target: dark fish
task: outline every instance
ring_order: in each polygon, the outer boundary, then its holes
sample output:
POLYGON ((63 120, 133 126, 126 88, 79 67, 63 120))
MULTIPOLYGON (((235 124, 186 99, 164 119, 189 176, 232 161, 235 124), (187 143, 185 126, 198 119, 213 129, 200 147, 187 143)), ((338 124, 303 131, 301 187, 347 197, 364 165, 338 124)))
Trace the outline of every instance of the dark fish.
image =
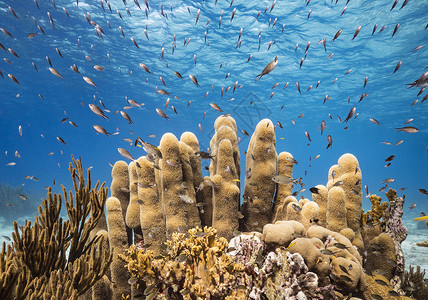
POLYGON ((68 144, 60 137, 58 136, 56 137, 59 142, 63 144, 68 144))
POLYGON ((406 5, 408 4, 409 0, 405 0, 400 8, 401 9, 406 5))
POLYGON ((386 282, 380 279, 375 279, 375 282, 380 285, 385 286, 389 286, 389 283, 386 282))
POLYGON ((331 135, 328 135, 327 140, 328 140, 328 144, 326 148, 327 149, 331 147, 332 147, 333 141, 331 135))
POLYGON ((416 207, 416 203, 413 203, 409 208, 409 210, 411 210, 415 208, 416 207))
POLYGON ((302 211, 302 207, 299 205, 295 203, 292 203, 292 207, 295 211, 299 212, 302 211))
POLYGON ((400 23, 397 23, 394 29, 392 36, 393 37, 396 33, 397 32, 400 25, 400 23))
POLYGON ((395 67, 393 74, 394 73, 398 71, 398 70, 401 66, 402 63, 404 63, 400 60, 395 67))
POLYGON ((256 76, 256 80, 260 80, 263 76, 268 74, 272 71, 274 70, 278 63, 278 57, 277 55, 274 59, 274 61, 270 62, 264 69, 261 74, 260 74, 256 76))
POLYGON ((348 115, 344 121, 344 123, 347 123, 349 119, 351 119, 355 113, 356 111, 356 107, 353 107, 348 114, 348 115))
POLYGON ((242 129, 241 131, 244 135, 249 136, 250 136, 248 132, 246 130, 242 129))
POLYGON ((375 24, 373 28, 372 35, 374 34, 377 28, 378 24, 375 24))
POLYGON ((311 192, 311 193, 318 194, 319 194, 319 189, 315 187, 313 187, 309 189, 311 192))
POLYGON ((338 186, 343 185, 343 181, 338 181, 333 185, 334 187, 338 186))
POLYGON ((320 127, 321 131, 321 135, 322 135, 324 130, 325 130, 326 126, 326 122, 323 120, 322 119, 320 127))
POLYGON ((395 157, 395 155, 390 155, 389 157, 385 159, 385 163, 386 162, 392 161, 395 157))
POLYGON ((359 26, 358 26, 354 34, 352 39, 350 40, 354 40, 356 38, 360 31, 362 27, 361 25, 359 26))
POLYGON ((342 30, 341 30, 337 31, 337 32, 334 37, 333 40, 333 41, 337 39, 340 35, 342 32, 342 30))
POLYGON ((374 297, 374 300, 383 300, 383 297, 377 294, 372 294, 370 295, 373 299, 374 297))
POLYGON ((424 195, 427 195, 428 197, 428 191, 425 189, 419 189, 419 192, 424 195))

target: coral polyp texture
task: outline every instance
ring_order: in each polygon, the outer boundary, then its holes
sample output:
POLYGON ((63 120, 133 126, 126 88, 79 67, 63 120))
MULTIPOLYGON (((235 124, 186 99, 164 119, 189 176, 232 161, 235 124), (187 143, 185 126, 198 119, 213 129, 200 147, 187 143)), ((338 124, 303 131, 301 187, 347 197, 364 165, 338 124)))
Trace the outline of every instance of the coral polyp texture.
POLYGON ((386 194, 387 201, 376 195, 370 195, 372 209, 363 213, 362 172, 357 158, 349 153, 342 155, 326 174, 326 183, 309 188, 312 200, 297 195, 305 189, 301 178, 293 178, 293 167, 298 163, 288 151, 277 154, 275 126, 268 118, 260 121, 255 128, 246 151, 246 166, 241 168, 237 124, 229 114, 217 118, 208 151, 201 150, 196 134, 184 132, 179 139, 171 133, 164 133, 157 147, 137 138, 137 143, 146 151, 146 155, 127 163, 123 161, 116 162, 112 171, 111 196, 107 200, 107 189, 98 184, 91 190, 89 176, 85 187, 80 161, 74 161, 76 167, 70 167, 75 189, 75 202, 62 189, 70 220, 64 221, 59 217, 62 197, 49 191, 34 224, 28 222, 20 229, 16 223, 12 245, 3 244, 0 260, 0 298, 5 299, 78 299, 134 299, 142 297, 149 299, 334 299, 385 299, 409 296, 424 299, 415 288, 427 289, 419 273, 405 273, 401 242, 408 236, 402 220, 404 198, 391 189, 386 194), (209 175, 204 176, 201 166, 208 164, 209 175))

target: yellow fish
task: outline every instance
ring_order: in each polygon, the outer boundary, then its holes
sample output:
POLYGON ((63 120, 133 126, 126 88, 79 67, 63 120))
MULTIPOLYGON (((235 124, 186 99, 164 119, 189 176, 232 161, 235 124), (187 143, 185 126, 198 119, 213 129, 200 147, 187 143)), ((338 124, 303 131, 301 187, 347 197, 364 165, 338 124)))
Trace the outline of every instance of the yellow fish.
POLYGON ((428 221, 428 216, 423 216, 421 217, 415 218, 414 221, 428 221))
POLYGON ((294 242, 290 244, 287 248, 287 250, 296 244, 296 242, 294 242))
POLYGON ((238 179, 233 179, 232 181, 236 182, 240 182, 240 180, 238 179))

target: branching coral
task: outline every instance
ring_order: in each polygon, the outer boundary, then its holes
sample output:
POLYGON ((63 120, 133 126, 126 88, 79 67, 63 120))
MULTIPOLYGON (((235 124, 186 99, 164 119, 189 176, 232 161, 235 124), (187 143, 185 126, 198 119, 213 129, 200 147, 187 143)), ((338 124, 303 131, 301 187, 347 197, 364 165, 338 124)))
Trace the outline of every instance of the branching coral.
POLYGON ((199 299, 223 299, 244 298, 247 291, 245 286, 240 284, 243 268, 241 264, 233 262, 231 256, 227 254, 228 244, 224 237, 217 238, 217 231, 213 228, 193 228, 188 231, 188 237, 183 233, 173 233, 171 238, 165 244, 163 253, 155 256, 154 251, 141 249, 133 245, 120 257, 127 262, 128 273, 146 285, 145 294, 149 297, 153 297, 158 294, 182 296, 186 299, 192 299, 190 295, 199 299))
POLYGON ((80 160, 76 160, 72 156, 73 164, 69 163, 69 170, 73 180, 74 194, 61 186, 63 194, 53 194, 50 187, 46 198, 38 209, 39 213, 34 222, 26 221, 24 226, 19 227, 14 221, 13 244, 6 249, 3 245, 0 261, 0 266, 2 281, 5 285, 1 290, 2 299, 40 299, 44 298, 55 299, 74 299, 83 294, 108 271, 111 260, 106 251, 102 251, 103 238, 99 237, 90 238, 90 233, 96 226, 102 214, 107 194, 107 188, 97 182, 94 188, 91 189, 90 170, 88 170, 86 182, 83 173, 83 168, 80 160), (68 219, 64 221, 60 216, 62 200, 66 203, 68 219))
POLYGON ((424 278, 425 276, 425 270, 421 271, 420 265, 419 267, 418 265, 415 272, 414 267, 410 266, 410 271, 405 271, 403 281, 402 288, 406 295, 413 297, 419 300, 425 299, 428 294, 428 284, 424 278))

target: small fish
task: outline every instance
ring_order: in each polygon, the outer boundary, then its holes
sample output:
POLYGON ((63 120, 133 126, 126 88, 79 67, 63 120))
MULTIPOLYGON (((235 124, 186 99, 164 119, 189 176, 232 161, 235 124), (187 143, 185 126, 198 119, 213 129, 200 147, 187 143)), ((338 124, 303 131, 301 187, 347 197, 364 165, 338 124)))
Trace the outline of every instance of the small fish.
POLYGON ((1 31, 6 35, 13 38, 15 37, 7 30, 3 28, 0 28, 0 32, 1 31))
POLYGON ((199 87, 200 86, 197 79, 194 75, 190 74, 189 75, 189 76, 191 80, 195 85, 199 87))
POLYGON ((415 133, 419 131, 420 130, 416 128, 411 126, 407 126, 407 127, 396 128, 396 131, 400 131, 408 133, 415 133))
POLYGON ((55 69, 51 67, 49 69, 52 74, 62 79, 63 79, 63 78, 56 69, 55 69))
POLYGON ((413 221, 428 221, 428 216, 427 215, 423 215, 423 216, 413 219, 413 221))
POLYGON ((139 48, 139 47, 136 41, 132 36, 131 38, 130 38, 134 45, 138 48, 139 48))
POLYGON ((150 70, 148 68, 145 64, 141 63, 139 63, 139 66, 145 71, 150 74, 151 74, 150 70))
POLYGON ((18 194, 18 197, 22 199, 23 200, 28 200, 27 196, 26 196, 23 194, 18 194))
POLYGON ((10 74, 8 74, 8 77, 13 81, 19 85, 20 85, 20 83, 14 75, 10 74))
POLYGON ((319 194, 319 189, 315 187, 313 187, 308 190, 312 191, 310 192, 314 194, 319 194))
POLYGON ((372 118, 368 119, 374 124, 375 124, 380 126, 380 124, 376 119, 372 118))
POLYGON ((292 207, 295 211, 300 212, 302 211, 302 207, 299 205, 295 203, 292 203, 292 207))
POLYGON ((394 29, 392 36, 393 37, 396 33, 397 32, 400 25, 400 23, 397 23, 394 29))
POLYGON ((395 155, 390 155, 389 157, 385 159, 385 163, 386 162, 392 161, 395 157, 395 155))
POLYGON ((241 131, 244 135, 249 136, 250 136, 248 132, 246 130, 242 129, 241 131))
POLYGON ((306 130, 305 133, 305 135, 309 141, 310 142, 312 142, 309 134, 306 130))
POLYGON ((352 118, 356 111, 356 107, 353 107, 348 114, 348 115, 344 121, 344 123, 347 123, 349 119, 350 120, 352 118))
POLYGON ((156 109, 157 114, 163 118, 168 120, 170 119, 161 109, 157 108, 156 109))
MULTIPOLYGON (((1 236, 8 241, 12 241, 11 240, 8 236, 4 235, 1 236)), ((9 205, 7 206, 13 206, 11 205, 7 204, 9 205)))
POLYGON ((56 137, 59 142, 65 145, 66 144, 67 144, 64 140, 64 139, 58 136, 56 137))
POLYGON ((134 123, 126 112, 122 111, 120 111, 120 113, 124 119, 125 119, 130 123, 128 124, 132 124, 134 123))
POLYGON ((334 37, 333 36, 333 40, 332 41, 336 40, 340 35, 342 32, 342 30, 338 30, 334 37))
POLYGON ((215 103, 210 103, 210 106, 214 109, 218 111, 223 113, 224 111, 215 103))
POLYGON ((268 74, 273 71, 276 67, 278 63, 278 57, 277 55, 274 59, 274 61, 270 62, 263 70, 260 74, 256 76, 256 80, 260 80, 263 76, 268 74))
POLYGON ((425 189, 418 189, 419 192, 424 195, 428 196, 428 191, 425 189))
POLYGON ((91 85, 96 88, 97 86, 95 84, 89 77, 83 76, 84 81, 90 85, 91 85))
POLYGON ((284 175, 278 175, 272 178, 272 179, 275 183, 282 184, 289 184, 293 182, 293 179, 291 177, 284 175))
POLYGON ((332 147, 333 141, 331 135, 328 135, 327 140, 328 140, 328 144, 326 148, 327 149, 331 147, 332 147))
POLYGON ((93 127, 97 133, 99 133, 103 134, 107 136, 110 136, 111 134, 107 132, 108 131, 101 126, 99 125, 93 125, 93 127))
POLYGON ((402 61, 399 61, 396 66, 393 73, 394 73, 401 67, 402 63, 402 61))
POLYGON ((409 210, 411 210, 415 208, 416 207, 416 203, 413 203, 409 208, 409 210))
POLYGON ((127 150, 122 148, 118 148, 118 152, 124 157, 130 160, 135 161, 135 160, 132 156, 127 150))
POLYGON ((362 27, 361 25, 359 26, 358 26, 354 34, 352 39, 350 40, 354 40, 356 38, 360 31, 362 27))
POLYGON ((183 201, 188 204, 193 204, 195 202, 192 198, 187 195, 179 195, 179 198, 183 201))
POLYGON ((391 285, 383 280, 379 279, 375 279, 375 282, 380 285, 384 286, 388 286, 391 285))
POLYGON ((319 251, 323 254, 328 255, 334 255, 334 252, 328 249, 322 249, 319 251))
POLYGON ((97 105, 93 104, 90 104, 88 105, 92 112, 99 116, 103 117, 106 120, 108 120, 108 118, 102 110, 97 105))

